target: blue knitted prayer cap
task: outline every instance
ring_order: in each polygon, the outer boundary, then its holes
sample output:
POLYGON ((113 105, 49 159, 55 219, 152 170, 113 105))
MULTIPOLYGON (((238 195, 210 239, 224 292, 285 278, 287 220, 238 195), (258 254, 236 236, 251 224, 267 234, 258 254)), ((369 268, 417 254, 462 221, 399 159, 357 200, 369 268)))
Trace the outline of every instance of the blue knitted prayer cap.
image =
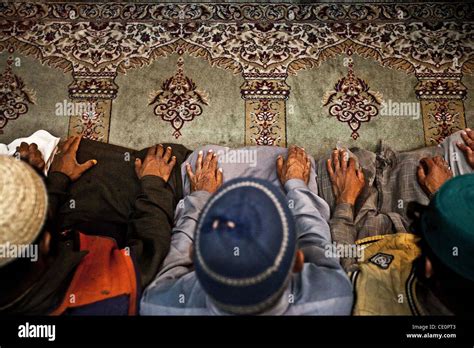
POLYGON ((296 251, 296 240, 293 216, 280 189, 267 181, 251 178, 230 180, 218 190, 209 200, 201 214, 196 233, 194 260, 196 274, 202 287, 217 306, 229 312, 244 314, 258 313, 272 304, 282 292, 291 271, 296 251))
POLYGON ((468 174, 455 177, 444 184, 435 195, 431 201, 427 209, 421 217, 421 230, 426 241, 435 255, 437 256, 444 265, 463 277, 474 281, 474 174, 468 174))

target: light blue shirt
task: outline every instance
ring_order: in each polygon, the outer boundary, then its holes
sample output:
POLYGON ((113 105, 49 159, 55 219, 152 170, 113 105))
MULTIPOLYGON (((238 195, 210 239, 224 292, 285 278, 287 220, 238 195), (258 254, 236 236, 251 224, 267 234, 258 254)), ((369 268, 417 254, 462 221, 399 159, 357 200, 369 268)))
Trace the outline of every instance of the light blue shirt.
MULTIPOLYGON (((352 286, 337 257, 332 254, 330 229, 328 223, 330 211, 326 202, 310 190, 302 180, 292 179, 285 184, 286 198, 295 218, 298 248, 302 250, 305 256, 305 262, 302 272, 292 274, 288 286, 277 303, 262 315, 350 315, 353 301, 352 286)), ((190 251, 193 245, 197 223, 201 211, 210 196, 209 192, 197 191, 187 196, 178 204, 170 249, 155 280, 149 285, 142 296, 140 315, 219 315, 226 314, 213 303, 203 290, 194 272, 190 251)))

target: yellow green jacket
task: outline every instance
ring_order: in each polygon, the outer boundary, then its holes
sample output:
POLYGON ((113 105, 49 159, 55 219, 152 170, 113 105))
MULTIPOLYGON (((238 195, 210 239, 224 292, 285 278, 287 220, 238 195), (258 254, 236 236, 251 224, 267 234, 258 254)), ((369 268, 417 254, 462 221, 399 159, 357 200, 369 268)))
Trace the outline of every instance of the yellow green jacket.
POLYGON ((358 264, 358 270, 350 273, 355 293, 355 299, 353 311, 353 315, 417 315, 424 314, 422 308, 415 295, 416 278, 413 267, 414 261, 422 254, 418 245, 419 237, 409 233, 398 233, 396 234, 366 238, 357 242, 363 249, 363 255, 358 264))

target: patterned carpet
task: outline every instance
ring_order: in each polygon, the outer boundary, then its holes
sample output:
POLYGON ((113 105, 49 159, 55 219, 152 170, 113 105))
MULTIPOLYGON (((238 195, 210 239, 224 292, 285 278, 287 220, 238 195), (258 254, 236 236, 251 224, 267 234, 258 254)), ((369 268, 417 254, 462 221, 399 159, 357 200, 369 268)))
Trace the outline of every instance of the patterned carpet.
POLYGON ((458 2, 418 3, 405 2, 300 4, 293 2, 267 4, 232 2, 219 3, 87 2, 42 2, 0 3, 0 126, 0 142, 7 142, 42 127, 56 135, 81 134, 87 138, 138 148, 159 141, 175 141, 191 147, 207 143, 215 143, 233 146, 248 144, 285 146, 290 143, 298 143, 318 154, 340 142, 372 149, 382 139, 390 145, 402 150, 439 143, 446 136, 467 126, 474 127, 473 102, 468 90, 474 87, 474 4, 458 2))

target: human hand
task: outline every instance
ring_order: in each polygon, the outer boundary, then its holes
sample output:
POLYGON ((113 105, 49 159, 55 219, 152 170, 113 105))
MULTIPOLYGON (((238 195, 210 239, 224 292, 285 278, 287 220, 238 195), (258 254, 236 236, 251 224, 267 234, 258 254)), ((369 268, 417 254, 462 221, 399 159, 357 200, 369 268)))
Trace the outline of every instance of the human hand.
POLYGON ((464 141, 464 143, 462 142, 458 142, 457 145, 460 150, 463 151, 466 160, 470 166, 474 169, 474 131, 468 128, 462 133, 461 132, 461 136, 464 141))
POLYGON ((277 167, 277 174, 281 183, 284 186, 288 180, 294 179, 298 179, 302 180, 308 185, 310 174, 311 162, 306 152, 303 148, 292 145, 288 150, 287 160, 285 161, 282 156, 278 156, 276 165, 277 167))
POLYGON ((139 180, 145 176, 157 176, 162 178, 166 182, 168 181, 172 171, 176 163, 176 157, 172 156, 172 147, 167 147, 165 151, 162 144, 158 144, 149 148, 146 156, 143 162, 138 158, 136 158, 135 163, 135 170, 139 180))
POLYGON ((331 182, 334 195, 337 203, 346 203, 354 205, 358 197, 362 191, 365 185, 365 180, 363 171, 360 169, 356 169, 356 163, 354 158, 349 158, 348 153, 344 150, 339 150, 335 149, 332 154, 332 159, 327 159, 327 166, 329 177, 331 182))
POLYGON ((53 161, 51 165, 50 172, 60 172, 68 176, 72 180, 70 181, 75 181, 80 178, 83 173, 94 166, 98 162, 94 159, 86 162, 82 164, 77 163, 76 155, 82 138, 81 136, 74 136, 69 138, 59 146, 59 150, 57 151, 53 161))
POLYGON ((191 183, 191 192, 204 190, 210 193, 216 192, 218 188, 222 185, 223 181, 223 173, 222 168, 218 168, 218 159, 216 154, 211 150, 209 150, 204 160, 203 159, 203 152, 201 151, 199 152, 196 164, 196 169, 194 174, 191 166, 188 162, 186 166, 187 173, 191 183))
POLYGON ((38 149, 37 144, 33 143, 29 144, 22 142, 19 147, 16 147, 16 152, 20 157, 20 159, 30 164, 34 168, 41 172, 43 172, 45 166, 45 162, 43 158, 42 154, 38 149))
POLYGON ((417 175, 419 184, 428 195, 431 196, 449 179, 453 176, 452 172, 449 168, 448 164, 441 156, 437 156, 432 158, 424 158, 420 160, 420 165, 418 166, 417 175))

